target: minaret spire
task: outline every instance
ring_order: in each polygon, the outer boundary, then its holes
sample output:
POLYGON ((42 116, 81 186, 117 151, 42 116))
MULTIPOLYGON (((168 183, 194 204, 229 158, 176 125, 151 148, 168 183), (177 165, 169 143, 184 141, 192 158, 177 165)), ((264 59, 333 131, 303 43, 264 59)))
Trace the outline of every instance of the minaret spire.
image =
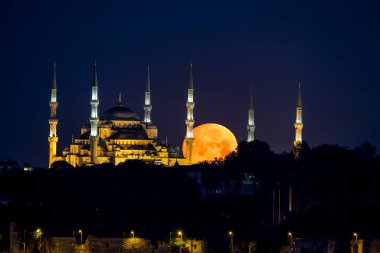
POLYGON ((145 111, 144 118, 144 122, 147 124, 151 124, 151 113, 152 107, 151 102, 150 85, 150 69, 148 64, 147 71, 147 78, 146 85, 145 96, 144 113, 145 111))
POLYGON ((122 105, 122 96, 121 92, 119 92, 118 101, 118 105, 122 105))
POLYGON ((297 103, 297 107, 302 107, 301 94, 301 85, 299 81, 298 86, 298 94, 297 103))
POLYGON ((250 97, 249 101, 248 118, 248 123, 247 128, 248 134, 247 141, 249 142, 254 141, 254 135, 255 127, 254 116, 253 99, 252 90, 252 86, 250 86, 250 97))
POLYGON ((193 84, 193 79, 192 66, 192 62, 190 62, 190 76, 189 85, 189 89, 194 89, 193 84))
POLYGON ((185 140, 186 146, 186 153, 185 155, 187 164, 191 164, 192 162, 192 151, 194 139, 193 134, 193 127, 195 122, 194 119, 193 110, 195 106, 194 99, 194 90, 193 79, 192 66, 192 62, 190 62, 190 76, 188 90, 188 94, 186 106, 187 108, 187 117, 185 121, 186 127, 187 127, 185 140))
POLYGON ((90 122, 91 126, 90 135, 91 163, 96 165, 97 161, 97 155, 98 133, 98 124, 99 120, 98 115, 98 107, 99 103, 98 96, 98 82, 96 66, 96 61, 94 61, 93 79, 92 82, 92 94, 90 103, 91 105, 91 115, 90 122))
POLYGON ((56 78, 56 62, 54 62, 53 67, 53 74, 52 85, 52 89, 56 89, 55 90, 57 89, 56 78))
POLYGON ((302 110, 301 91, 301 85, 299 81, 298 86, 298 94, 296 110, 296 120, 294 124, 295 130, 294 150, 295 158, 297 159, 299 158, 302 141, 302 131, 303 127, 302 114, 302 110))
POLYGON ((98 84, 97 74, 96 65, 96 60, 94 60, 94 64, 93 77, 92 85, 93 87, 96 86, 97 88, 98 84))
POLYGON ((147 77, 146 88, 146 92, 150 92, 150 68, 148 64, 147 69, 147 77))
POLYGON ((56 64, 54 61, 53 70, 52 84, 51 93, 51 97, 49 105, 50 107, 50 119, 49 117, 50 133, 48 138, 49 144, 49 168, 50 168, 56 156, 57 150, 57 144, 58 140, 57 131, 57 126, 58 122, 57 115, 57 109, 58 105, 57 98, 57 93, 56 72, 56 64))

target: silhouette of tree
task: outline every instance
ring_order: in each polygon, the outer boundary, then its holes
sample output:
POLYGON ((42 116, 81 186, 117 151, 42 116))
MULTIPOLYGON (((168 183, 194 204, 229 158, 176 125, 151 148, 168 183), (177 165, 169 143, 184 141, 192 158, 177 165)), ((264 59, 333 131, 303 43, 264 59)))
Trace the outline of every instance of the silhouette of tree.
POLYGON ((74 169, 74 167, 72 165, 65 161, 56 161, 52 163, 51 168, 51 169, 56 170, 63 170, 74 169))

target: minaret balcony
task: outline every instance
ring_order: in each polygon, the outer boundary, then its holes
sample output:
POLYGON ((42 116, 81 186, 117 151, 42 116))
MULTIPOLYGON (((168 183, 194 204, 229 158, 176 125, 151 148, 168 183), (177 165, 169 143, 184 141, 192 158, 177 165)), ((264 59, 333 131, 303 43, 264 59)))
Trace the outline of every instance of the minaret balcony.
POLYGON ((187 109, 192 109, 190 110, 194 109, 195 105, 195 103, 193 102, 187 102, 186 105, 187 109))

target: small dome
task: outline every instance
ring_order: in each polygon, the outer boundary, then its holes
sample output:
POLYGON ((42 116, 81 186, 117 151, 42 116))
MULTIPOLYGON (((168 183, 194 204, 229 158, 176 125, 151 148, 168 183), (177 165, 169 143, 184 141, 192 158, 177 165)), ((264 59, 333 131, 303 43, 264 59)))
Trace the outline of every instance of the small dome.
POLYGON ((138 115, 136 114, 130 109, 121 104, 118 104, 118 105, 107 110, 101 115, 100 119, 103 120, 120 120, 135 121, 139 121, 140 119, 138 115))
POLYGON ((79 137, 76 139, 89 139, 90 135, 90 131, 88 131, 84 133, 79 137))

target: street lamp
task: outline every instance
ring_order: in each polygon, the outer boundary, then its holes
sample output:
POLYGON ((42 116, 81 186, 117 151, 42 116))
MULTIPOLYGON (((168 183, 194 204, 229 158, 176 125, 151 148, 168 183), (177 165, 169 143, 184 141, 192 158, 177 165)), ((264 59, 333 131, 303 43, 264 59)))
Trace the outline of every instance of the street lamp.
POLYGON ((134 237, 134 231, 133 230, 129 233, 131 233, 133 239, 134 237))
POLYGON ((353 235, 355 240, 354 241, 354 252, 358 252, 358 233, 354 232, 353 235))
POLYGON ((80 233, 80 245, 82 245, 82 242, 83 234, 81 229, 80 228, 78 232, 80 233))
POLYGON ((292 252, 293 244, 293 236, 292 232, 288 232, 288 235, 290 239, 290 248, 289 252, 292 252))
POLYGON ((42 234, 42 230, 39 228, 37 228, 34 235, 35 239, 39 240, 38 241, 38 247, 39 251, 41 251, 42 243, 42 237, 41 239, 43 232, 42 234))
POLYGON ((181 240, 180 241, 179 249, 179 253, 182 253, 182 249, 183 239, 183 235, 182 231, 178 231, 178 235, 179 235, 181 240))
POLYGON ((182 242, 183 236, 183 235, 182 231, 178 231, 178 235, 180 236, 182 242))
POLYGON ((27 252, 26 251, 26 243, 24 242, 20 242, 18 243, 23 245, 23 253, 27 252))
POLYGON ((228 235, 230 238, 231 249, 231 253, 235 252, 234 251, 233 238, 234 236, 232 231, 230 231, 229 230, 228 235))
POLYGON ((26 235, 26 229, 24 229, 23 232, 23 244, 22 242, 23 246, 23 253, 27 252, 26 251, 26 238, 25 233, 26 235))

